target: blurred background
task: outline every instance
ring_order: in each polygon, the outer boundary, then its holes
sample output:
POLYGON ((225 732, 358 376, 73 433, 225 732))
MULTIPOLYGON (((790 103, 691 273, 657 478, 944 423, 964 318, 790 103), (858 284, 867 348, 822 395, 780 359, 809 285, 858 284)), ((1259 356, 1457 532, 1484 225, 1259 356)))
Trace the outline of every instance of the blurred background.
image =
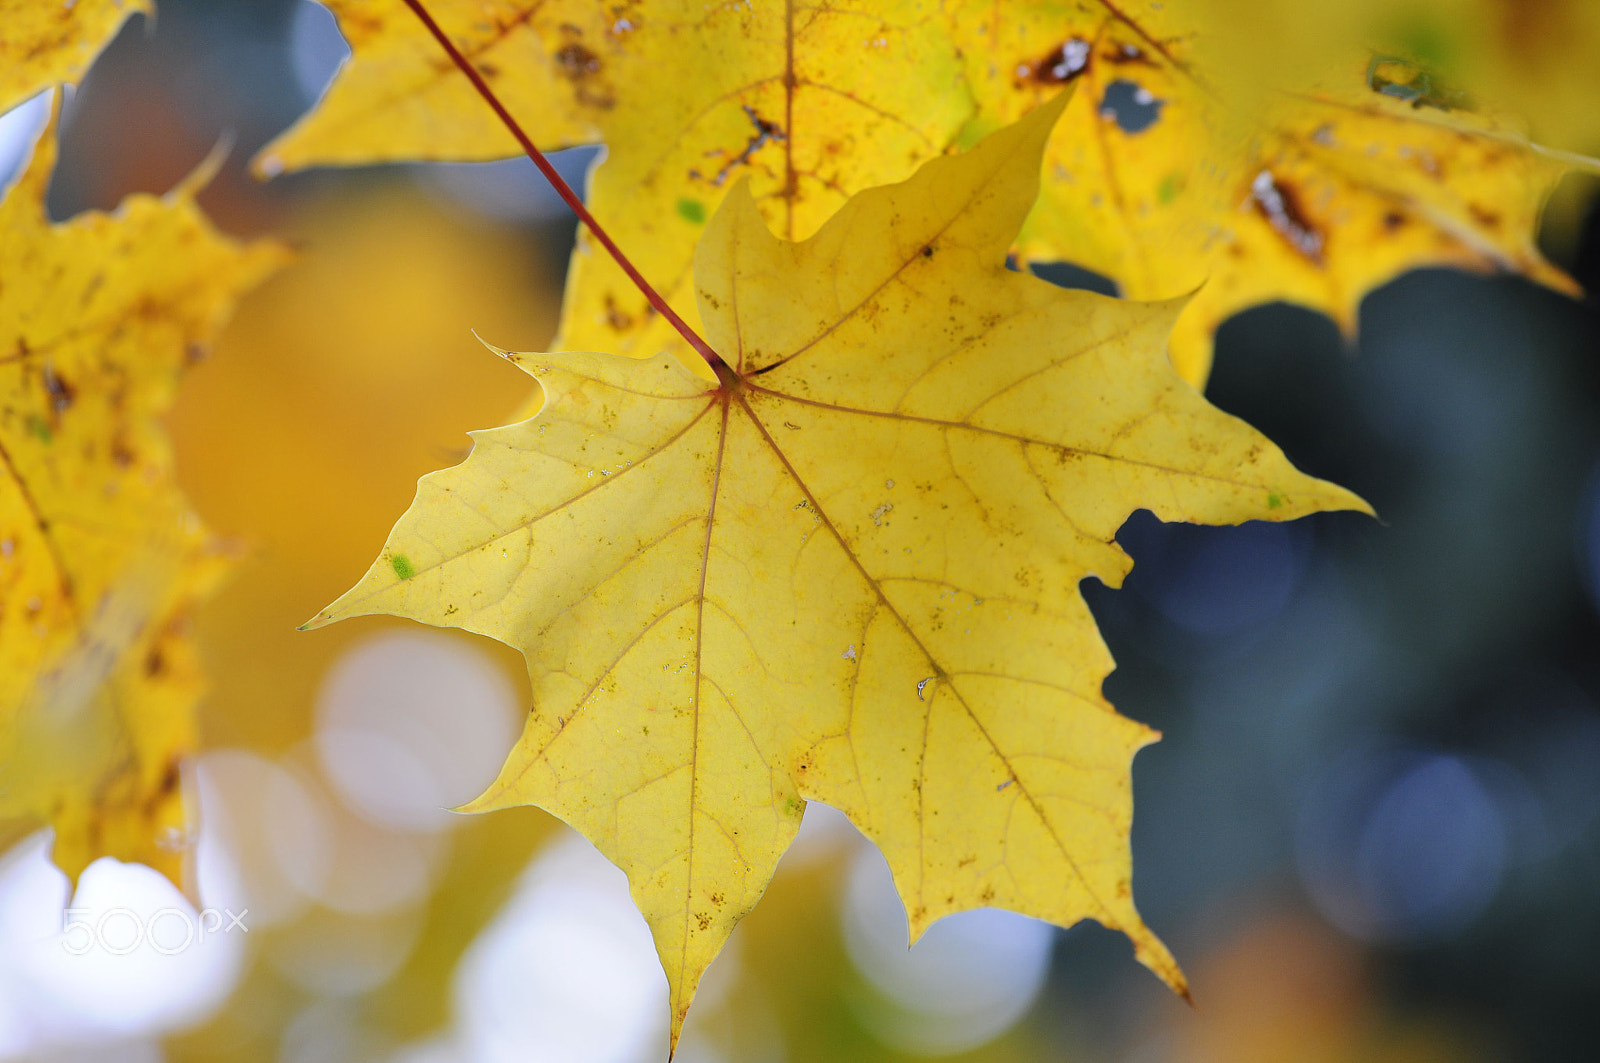
MULTIPOLYGON (((1120 666, 1106 687, 1119 710, 1166 733, 1135 761, 1135 890, 1142 912, 1187 968, 1197 1005, 1189 1009, 1132 960, 1126 939, 1088 923, 1066 932, 1001 911, 975 911, 940 922, 911 952, 884 861, 838 815, 815 805, 768 895, 709 973, 678 1055, 689 1063, 945 1059, 963 1061, 1529 1061, 1594 1059, 1600 1049, 1600 327, 1592 308, 1514 280, 1431 272, 1408 275, 1366 300, 1358 349, 1318 315, 1274 305, 1225 325, 1209 397, 1268 433, 1302 467, 1368 497, 1381 521, 1344 514, 1224 529, 1169 526, 1137 513, 1119 536, 1137 562, 1124 590, 1085 589, 1120 666)), ((308 0, 160 0, 160 20, 131 19, 66 106, 52 215, 113 208, 131 190, 167 191, 224 138, 233 153, 200 202, 225 231, 287 239, 298 260, 246 300, 210 359, 190 372, 171 422, 184 489, 212 527, 239 540, 248 557, 198 624, 211 682, 193 785, 201 812, 200 903, 247 916, 183 949, 158 937, 73 957, 58 936, 67 888, 40 834, 0 857, 0 1059, 631 1063, 662 1058, 666 984, 622 877, 579 838, 533 808, 463 819, 439 811, 478 793, 513 742, 527 694, 520 656, 488 640, 370 617, 307 635, 293 629, 363 573, 421 474, 464 457, 467 430, 501 423, 528 391, 527 377, 484 352, 469 328, 504 347, 538 350, 552 334, 573 223, 527 161, 322 171, 257 182, 245 170, 254 151, 314 103, 346 51, 329 14, 308 0)), ((105 859, 88 869, 71 904, 90 923, 124 908, 141 918, 190 903, 150 870, 105 859)), ((1545 249, 1592 291, 1600 281, 1600 236, 1591 187, 1574 181, 1546 222, 1545 249)), ((42 116, 39 101, 0 119, 0 178, 15 168, 42 116)), ((596 154, 583 149, 558 156, 574 184, 596 154)), ((1063 267, 1051 279, 1095 287, 1097 279, 1063 267)))

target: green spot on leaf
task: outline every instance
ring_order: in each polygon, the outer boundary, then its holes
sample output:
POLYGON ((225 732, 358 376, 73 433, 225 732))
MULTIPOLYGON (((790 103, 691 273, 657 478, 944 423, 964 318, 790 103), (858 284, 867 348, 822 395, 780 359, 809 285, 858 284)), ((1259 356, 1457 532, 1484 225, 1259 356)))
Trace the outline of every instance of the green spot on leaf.
POLYGON ((48 444, 52 439, 52 432, 48 423, 38 416, 29 416, 27 423, 28 431, 42 442, 48 444))
POLYGON ((1284 500, 1282 495, 1275 491, 1269 494, 1267 501, 1268 509, 1276 509, 1281 507, 1284 500))
POLYGON ((706 213, 704 205, 697 200, 685 197, 678 200, 676 204, 677 213, 685 220, 693 224, 699 225, 704 223, 706 219, 706 213))
POLYGON ((803 810, 803 805, 801 801, 795 797, 791 796, 786 799, 785 803, 784 810, 787 815, 794 816, 800 815, 803 810))
POLYGON ((1421 64, 1436 69, 1446 69, 1452 66, 1459 51, 1454 33, 1451 28, 1436 21, 1412 21, 1396 38, 1406 56, 1421 64))
POLYGON ((1183 173, 1173 172, 1166 175, 1161 182, 1157 191, 1159 201, 1164 205, 1171 204, 1183 190, 1185 183, 1183 173))
POLYGON ((414 575, 416 570, 408 558, 403 555, 394 555, 390 562, 393 569, 398 578, 402 580, 408 580, 414 575))

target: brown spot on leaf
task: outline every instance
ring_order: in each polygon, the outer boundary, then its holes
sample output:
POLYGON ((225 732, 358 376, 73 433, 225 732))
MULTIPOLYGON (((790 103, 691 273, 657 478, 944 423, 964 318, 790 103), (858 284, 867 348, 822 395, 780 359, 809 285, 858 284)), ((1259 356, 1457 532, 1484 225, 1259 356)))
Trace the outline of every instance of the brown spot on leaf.
MULTIPOLYGON (((604 64, 599 55, 577 40, 571 39, 554 52, 553 57, 558 72, 573 84, 577 103, 601 110, 610 110, 615 104, 615 96, 604 77, 604 64)), ((563 30, 575 37, 580 33, 575 27, 563 26, 563 30)))
POLYGON ((1045 85, 1057 85, 1069 83, 1083 74, 1088 68, 1091 57, 1091 43, 1086 39, 1073 36, 1035 62, 1019 64, 1016 72, 1020 78, 1045 85))
POLYGON ((1313 264, 1320 267, 1324 264, 1325 235, 1308 216, 1301 205, 1297 191, 1289 184, 1280 180, 1269 170, 1263 169, 1252 181, 1251 194, 1256 210, 1283 239, 1299 254, 1313 264))
POLYGON ((603 64, 595 53, 579 42, 572 41, 557 50, 554 57, 561 74, 570 80, 578 81, 599 73, 603 70, 603 64))
POLYGON ((1113 45, 1102 53, 1102 59, 1107 62, 1118 65, 1134 64, 1151 66, 1155 65, 1142 48, 1130 43, 1122 43, 1113 45))
POLYGON ((53 367, 47 364, 43 367, 42 378, 45 389, 50 397, 52 413, 58 415, 70 408, 76 398, 76 389, 54 371, 53 367))
POLYGON ((606 316, 606 322, 613 329, 617 331, 626 331, 634 325, 633 317, 618 306, 613 295, 608 293, 605 298, 606 316))
POLYGON ((178 759, 170 759, 166 765, 162 775, 154 789, 144 796, 142 803, 142 811, 147 816, 153 816, 162 803, 177 793, 181 783, 181 771, 178 759))
POLYGON ((157 794, 161 796, 169 796, 178 790, 181 780, 181 772, 177 760, 170 760, 167 765, 156 790, 157 794))
POLYGON ((1499 227, 1503 219, 1499 213, 1485 208, 1475 203, 1470 203, 1468 207, 1468 211, 1476 222, 1481 226, 1487 229, 1494 229, 1499 227))

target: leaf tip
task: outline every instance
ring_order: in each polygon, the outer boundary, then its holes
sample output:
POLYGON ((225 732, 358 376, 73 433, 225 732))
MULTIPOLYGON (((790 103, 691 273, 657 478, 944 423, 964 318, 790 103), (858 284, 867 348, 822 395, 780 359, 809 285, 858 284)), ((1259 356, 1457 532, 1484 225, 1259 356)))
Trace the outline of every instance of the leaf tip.
POLYGON ((1141 924, 1136 932, 1124 930, 1133 942, 1135 957, 1165 983, 1173 992, 1192 1006, 1193 1002, 1187 979, 1174 957, 1162 942, 1146 927, 1141 924))
POLYGON ((446 809, 453 814, 464 816, 477 815, 502 809, 509 806, 500 799, 503 791, 498 779, 476 797, 459 805, 446 809))
POLYGON ((687 1018, 688 1004, 675 1006, 671 1018, 667 1059, 669 1063, 674 1059, 681 1037, 683 1028, 687 1018))
POLYGON ((1069 83, 1067 87, 1062 90, 1049 100, 1039 106, 1039 110, 1052 115, 1051 124, 1062 114, 1076 92, 1076 83, 1069 83))
POLYGON ((315 615, 297 627, 296 630, 301 632, 318 630, 343 618, 335 610, 338 602, 320 611, 315 615))
MULTIPOLYGON (((1382 525, 1387 526, 1371 504, 1361 496, 1352 491, 1337 485, 1329 485, 1334 493, 1334 497, 1327 509, 1350 511, 1361 513, 1376 520, 1382 525)), ((1269 506, 1271 501, 1269 496, 1269 506)))
POLYGON ((471 329, 472 334, 483 346, 496 355, 515 364, 519 364, 521 359, 517 353, 490 343, 475 329, 471 329))
POLYGON ((1074 94, 1075 86, 1069 86, 1045 102, 1040 104, 1015 124, 1031 134, 1040 138, 1040 154, 1043 155, 1043 142, 1047 140, 1074 94))

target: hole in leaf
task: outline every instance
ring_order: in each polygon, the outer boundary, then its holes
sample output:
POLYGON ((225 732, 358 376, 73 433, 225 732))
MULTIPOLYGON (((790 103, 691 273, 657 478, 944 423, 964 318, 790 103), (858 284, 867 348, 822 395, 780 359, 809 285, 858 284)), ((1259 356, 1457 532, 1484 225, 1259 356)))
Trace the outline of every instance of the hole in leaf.
POLYGON ((1131 80, 1119 79, 1108 84, 1103 96, 1100 110, 1101 114, 1113 118, 1121 129, 1127 134, 1137 134, 1149 128, 1159 119, 1161 110, 1166 101, 1155 97, 1148 89, 1131 80))

